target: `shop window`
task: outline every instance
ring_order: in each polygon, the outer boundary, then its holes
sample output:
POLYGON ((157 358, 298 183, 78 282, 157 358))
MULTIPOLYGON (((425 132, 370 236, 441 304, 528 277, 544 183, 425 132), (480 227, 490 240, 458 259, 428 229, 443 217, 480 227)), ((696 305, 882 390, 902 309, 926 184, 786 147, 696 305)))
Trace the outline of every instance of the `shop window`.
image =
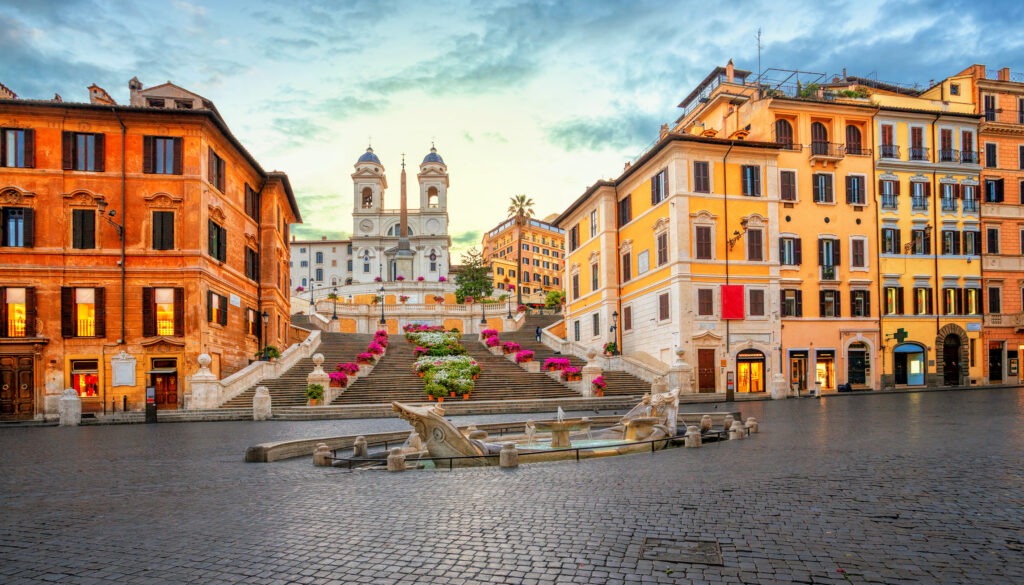
POLYGON ((71 360, 71 367, 72 388, 82 397, 95 397, 99 396, 98 360, 71 360))

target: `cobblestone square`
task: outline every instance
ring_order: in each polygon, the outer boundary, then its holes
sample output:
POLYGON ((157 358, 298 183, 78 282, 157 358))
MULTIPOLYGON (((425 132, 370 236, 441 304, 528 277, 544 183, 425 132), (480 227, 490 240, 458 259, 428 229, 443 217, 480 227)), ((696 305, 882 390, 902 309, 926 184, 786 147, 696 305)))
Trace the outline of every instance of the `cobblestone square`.
MULTIPOLYGON (((0 428, 0 583, 361 583, 534 584, 557 583, 1024 583, 1024 390, 977 390, 738 403, 735 407, 761 421, 761 432, 748 440, 614 458, 527 465, 509 471, 490 468, 393 474, 314 468, 308 458, 272 464, 243 464, 246 446, 273 440, 407 429, 401 420, 194 423, 53 428, 0 428), (719 542, 724 566, 643 560, 644 539, 719 542)), ((715 405, 690 405, 686 410, 710 410, 715 405)), ((495 417, 462 417, 458 424, 495 417)))

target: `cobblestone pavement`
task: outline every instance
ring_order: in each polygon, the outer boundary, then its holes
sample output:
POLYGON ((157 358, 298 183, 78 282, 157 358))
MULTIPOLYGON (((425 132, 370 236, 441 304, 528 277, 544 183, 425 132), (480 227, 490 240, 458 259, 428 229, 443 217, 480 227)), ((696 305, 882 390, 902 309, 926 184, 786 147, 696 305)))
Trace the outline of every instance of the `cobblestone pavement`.
POLYGON ((599 460, 525 465, 513 471, 489 468, 395 474, 314 468, 308 458, 273 464, 244 464, 245 447, 262 441, 408 428, 399 419, 278 423, 200 423, 64 428, 0 428, 0 583, 516 583, 1024 583, 1024 390, 978 390, 743 403, 736 407, 762 421, 761 433, 748 440, 599 460), (717 541, 722 549, 721 566, 647 559, 644 538, 717 541))

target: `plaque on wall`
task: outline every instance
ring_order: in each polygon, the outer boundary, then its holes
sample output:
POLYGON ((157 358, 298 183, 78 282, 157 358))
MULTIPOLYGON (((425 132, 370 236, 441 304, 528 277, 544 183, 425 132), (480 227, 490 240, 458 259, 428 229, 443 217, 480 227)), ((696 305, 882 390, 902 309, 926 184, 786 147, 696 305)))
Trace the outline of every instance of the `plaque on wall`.
POLYGON ((240 298, 238 295, 234 294, 230 294, 229 301, 231 306, 240 307, 241 305, 240 298))
POLYGON ((136 358, 124 351, 111 358, 112 378, 112 386, 136 386, 136 358))

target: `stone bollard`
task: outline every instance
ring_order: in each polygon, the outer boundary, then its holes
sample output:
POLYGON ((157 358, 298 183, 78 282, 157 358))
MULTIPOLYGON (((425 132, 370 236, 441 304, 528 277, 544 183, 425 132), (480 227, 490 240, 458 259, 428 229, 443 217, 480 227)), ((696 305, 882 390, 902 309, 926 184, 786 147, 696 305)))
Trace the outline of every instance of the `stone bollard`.
POLYGON ((732 422, 731 426, 729 429, 729 440, 737 440, 745 438, 746 433, 742 423, 737 420, 732 422))
POLYGON ((367 442, 364 436, 357 436, 354 442, 352 458, 357 459, 363 459, 368 458, 368 447, 367 442))
POLYGON ((59 426, 80 426, 82 415, 82 402, 76 391, 71 388, 65 389, 59 401, 58 411, 59 413, 59 426))
POLYGON ((330 450, 325 443, 319 443, 313 455, 313 466, 331 466, 331 455, 330 450))
POLYGON ((258 386, 253 398, 253 421, 262 421, 270 419, 272 415, 272 399, 267 387, 263 386, 258 386))
POLYGON ((700 429, 701 433, 705 433, 711 430, 712 424, 712 419, 710 415, 703 415, 700 422, 700 429))
POLYGON ((698 448, 702 446, 702 441, 701 434, 698 427, 693 425, 687 427, 687 431, 684 436, 685 437, 684 444, 686 448, 698 448))
POLYGON ((734 417, 731 415, 725 415, 723 422, 723 429, 727 432, 731 431, 732 424, 734 421, 734 417))
POLYGON ((753 417, 748 417, 744 425, 751 435, 758 432, 758 421, 753 417))
POLYGON ((514 443, 509 442, 503 444, 499 454, 499 466, 502 468, 514 468, 518 467, 518 451, 514 443))
POLYGON ((401 448, 397 447, 391 449, 387 459, 387 471, 392 472, 401 472, 406 470, 405 463, 405 456, 402 452, 401 448))

